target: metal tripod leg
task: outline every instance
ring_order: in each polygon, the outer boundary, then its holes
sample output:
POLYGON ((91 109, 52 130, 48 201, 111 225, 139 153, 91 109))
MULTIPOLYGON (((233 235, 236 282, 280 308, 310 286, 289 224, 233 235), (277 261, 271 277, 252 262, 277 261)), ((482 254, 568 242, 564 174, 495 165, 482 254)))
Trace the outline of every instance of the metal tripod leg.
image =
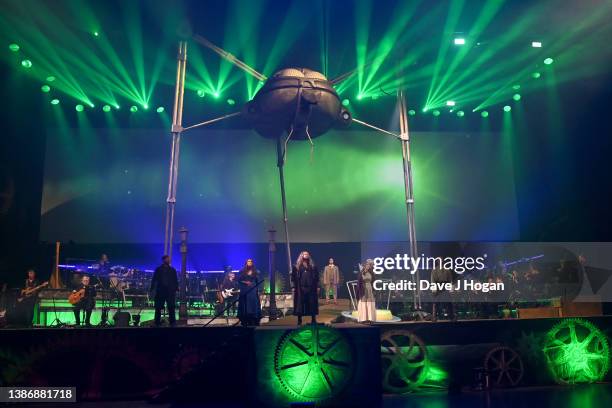
POLYGON ((292 260, 291 255, 289 235, 288 222, 288 217, 286 199, 285 189, 284 174, 283 170, 285 161, 285 157, 284 144, 281 140, 282 136, 277 137, 277 164, 279 172, 281 195, 283 218, 285 239, 286 243, 287 262, 289 277, 291 274, 291 262, 292 260))

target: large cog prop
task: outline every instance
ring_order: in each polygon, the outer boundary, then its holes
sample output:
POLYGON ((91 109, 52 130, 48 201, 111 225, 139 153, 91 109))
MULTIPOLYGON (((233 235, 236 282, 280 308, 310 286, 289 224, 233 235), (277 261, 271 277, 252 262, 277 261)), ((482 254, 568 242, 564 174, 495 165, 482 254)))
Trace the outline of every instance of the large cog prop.
POLYGON ((274 370, 281 384, 292 397, 300 400, 311 401, 320 401, 332 398, 340 394, 351 380, 355 367, 355 358, 352 347, 348 340, 337 330, 327 327, 315 325, 308 325, 296 330, 290 331, 281 338, 276 349, 274 361, 274 370))
POLYGON ((567 319, 557 324, 548 332, 543 351, 549 367, 556 382, 563 384, 590 383, 603 380, 609 368, 610 357, 608 340, 603 332, 590 322, 582 319, 567 319))
POLYGON ((484 362, 484 367, 489 374, 493 387, 513 387, 518 385, 524 374, 524 368, 521 356, 513 349, 508 347, 500 346, 490 350, 485 357, 484 362))
POLYGON ((401 394, 414 391, 420 387, 426 379, 430 364, 426 347, 423 341, 417 336, 410 331, 400 330, 392 330, 384 333, 381 338, 381 348, 383 384, 384 390, 392 393, 401 394))

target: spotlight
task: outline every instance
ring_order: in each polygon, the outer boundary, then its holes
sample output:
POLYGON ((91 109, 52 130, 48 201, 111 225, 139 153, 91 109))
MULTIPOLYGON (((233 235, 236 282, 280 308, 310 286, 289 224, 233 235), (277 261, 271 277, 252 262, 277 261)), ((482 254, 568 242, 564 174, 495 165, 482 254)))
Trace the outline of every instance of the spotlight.
POLYGON ((537 41, 533 41, 531 44, 532 47, 535 48, 540 48, 542 47, 542 43, 537 41))
POLYGON ((539 72, 534 72, 532 75, 533 78, 536 79, 540 78, 541 77, 541 73, 539 72))
POLYGON ((149 105, 145 103, 144 105, 143 103, 143 107, 146 111, 147 109, 148 111, 149 105))
POLYGON ((411 108, 408 112, 409 116, 414 116, 416 115, 416 111, 412 109, 411 108))
POLYGON ((349 106, 350 102, 350 100, 348 99, 343 99, 342 101, 342 105, 346 107, 347 106, 349 106))
POLYGON ((446 106, 450 106, 451 107, 455 106, 456 103, 454 102, 456 101, 450 100, 446 102, 446 106))
POLYGON ((440 111, 438 110, 434 110, 432 113, 433 116, 436 117, 440 116, 440 111))
POLYGON ((75 106, 75 110, 78 112, 82 112, 84 110, 84 106, 82 104, 78 104, 75 106))
POLYGON ((55 81, 56 77, 51 75, 52 76, 48 76, 46 79, 47 82, 51 82, 55 81))
POLYGON ((60 103, 59 99, 53 99, 49 102, 53 105, 58 105, 60 103))
POLYGON ((506 105, 503 108, 504 112, 510 112, 512 108, 510 107, 512 106, 506 105))
POLYGON ((226 100, 227 104, 232 106, 236 104, 236 101, 234 99, 230 98, 229 98, 226 100))
POLYGON ((512 86, 512 89, 515 90, 519 90, 521 87, 521 85, 517 84, 516 84, 512 86))
POLYGON ((165 109, 164 108, 163 106, 159 106, 156 110, 157 113, 163 113, 165 109))
POLYGON ((120 108, 121 107, 117 104, 114 105, 114 106, 116 110, 119 110, 120 108))
POLYGON ((133 105, 130 108, 130 112, 137 112, 138 110, 137 106, 133 105))
POLYGON ((554 62, 553 58, 547 57, 549 58, 547 58, 543 61, 545 65, 550 65, 554 62))
POLYGON ((213 93, 213 95, 215 98, 219 98, 220 96, 220 92, 217 91, 213 93))
POLYGON ((105 112, 110 112, 111 110, 111 106, 109 105, 104 105, 102 109, 105 112))
POLYGON ((514 99, 512 100, 519 101, 521 100, 521 95, 517 93, 515 94, 514 94, 512 98, 514 99))
POLYGON ((357 100, 362 100, 364 96, 362 93, 359 93, 357 96, 357 100))
POLYGON ((196 91, 198 92, 197 93, 198 97, 203 98, 206 94, 206 92, 204 90, 200 89, 196 91))
POLYGON ((49 85, 45 84, 41 86, 41 91, 45 93, 51 92, 50 91, 51 89, 49 85))
POLYGON ((455 38, 454 40, 454 44, 457 45, 465 45, 465 39, 463 38, 455 38))
POLYGON ((481 117, 483 118, 487 118, 489 115, 488 111, 482 111, 481 113, 481 117))
POLYGON ((99 36, 99 32, 95 31, 94 30, 93 34, 96 38, 97 37, 99 36))
POLYGON ((463 117, 465 115, 464 111, 460 110, 461 111, 457 111, 457 113, 456 113, 458 117, 463 117))
POLYGON ((32 66, 32 62, 28 59, 26 59, 21 61, 21 65, 26 68, 31 68, 32 66))
POLYGON ((13 52, 16 52, 20 50, 20 46, 19 45, 15 43, 11 43, 10 45, 9 43, 9 50, 13 52))

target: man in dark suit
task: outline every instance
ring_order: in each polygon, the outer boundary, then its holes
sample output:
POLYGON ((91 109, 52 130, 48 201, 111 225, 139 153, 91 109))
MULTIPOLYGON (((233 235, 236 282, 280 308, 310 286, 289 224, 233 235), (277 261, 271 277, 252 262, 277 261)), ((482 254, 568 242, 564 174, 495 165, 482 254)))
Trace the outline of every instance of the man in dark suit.
POLYGON ((177 271, 170 264, 170 258, 167 254, 162 257, 162 264, 155 270, 151 285, 151 289, 155 294, 154 298, 155 308, 155 325, 159 326, 161 322, 161 313, 165 303, 167 305, 170 325, 174 326, 176 321, 175 314, 176 292, 178 289, 177 271))

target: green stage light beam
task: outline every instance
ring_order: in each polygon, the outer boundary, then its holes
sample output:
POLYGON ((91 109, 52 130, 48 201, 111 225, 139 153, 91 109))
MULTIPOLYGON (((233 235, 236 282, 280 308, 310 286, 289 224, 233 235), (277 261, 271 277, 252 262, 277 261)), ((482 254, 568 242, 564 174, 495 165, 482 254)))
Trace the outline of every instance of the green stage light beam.
POLYGON ((41 86, 41 91, 45 93, 51 92, 50 91, 51 89, 49 85, 45 84, 41 86))
POLYGON ((105 112, 110 112, 111 110, 111 106, 109 105, 104 105, 102 109, 105 112))
POLYGON ((58 105, 60 102, 60 100, 55 98, 56 99, 53 99, 49 102, 53 105, 58 105))
POLYGON ((511 106, 507 105, 506 104, 503 108, 503 111, 507 113, 511 111, 512 110, 511 106))
POLYGON ((440 116, 441 112, 438 110, 434 110, 432 113, 433 116, 436 117, 440 116))
POLYGON ((229 97, 226 101, 228 105, 232 106, 236 104, 236 101, 234 99, 230 98, 229 97))
POLYGON ((32 64, 31 60, 27 59, 25 59, 21 61, 21 63, 22 67, 27 68, 31 68, 33 64, 32 64))
POLYGON ((547 57, 549 58, 547 58, 543 61, 545 65, 550 65, 554 62, 553 58, 547 57))
POLYGON ((464 117, 465 113, 464 111, 460 110, 458 111, 457 111, 456 115, 459 117, 464 117))
POLYGON ((512 96, 513 100, 518 101, 522 100, 521 99, 521 95, 517 93, 512 96))
POLYGON ((52 82, 56 80, 55 76, 49 75, 51 76, 47 76, 46 79, 47 82, 52 82))
POLYGON ((542 46, 542 42, 536 41, 532 41, 531 46, 534 48, 541 48, 542 46))
POLYGON ((488 111, 482 111, 481 113, 481 117, 483 118, 487 118, 489 115, 488 111))
POLYGON ((454 45, 462 46, 466 44, 465 38, 461 38, 457 37, 459 38, 454 38, 454 45))
POLYGON ((82 112, 84 110, 84 106, 82 104, 78 104, 75 106, 75 110, 78 112, 82 112))
POLYGON ((157 113, 163 113, 165 110, 166 109, 162 106, 159 106, 156 110, 157 113))
POLYGON ((416 111, 414 109, 410 109, 408 112, 409 116, 414 116, 416 115, 416 111))
POLYGON ((13 52, 18 52, 20 50, 20 46, 19 45, 15 43, 11 43, 10 45, 9 43, 9 50, 13 52))
POLYGON ((138 111, 138 107, 134 105, 133 105, 131 106, 130 107, 130 112, 134 113, 138 111))

